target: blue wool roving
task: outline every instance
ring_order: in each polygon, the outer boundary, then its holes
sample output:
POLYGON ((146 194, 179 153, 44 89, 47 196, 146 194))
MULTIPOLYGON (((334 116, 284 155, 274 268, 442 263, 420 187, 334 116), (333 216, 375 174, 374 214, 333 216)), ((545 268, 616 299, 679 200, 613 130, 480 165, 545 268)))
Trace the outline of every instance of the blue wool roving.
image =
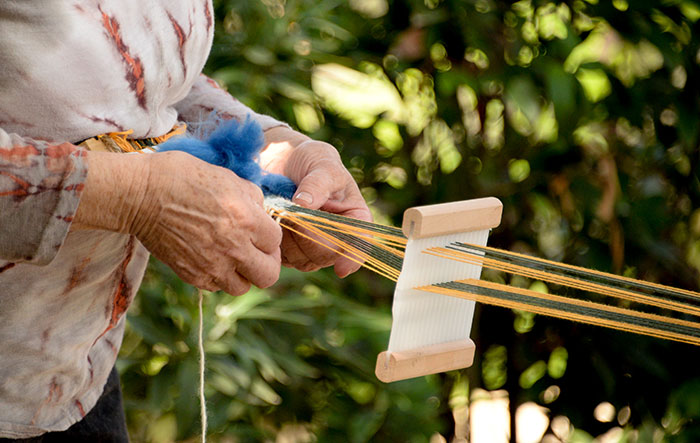
POLYGON ((243 124, 235 120, 222 120, 208 137, 201 139, 189 136, 175 137, 158 146, 158 152, 175 151, 183 151, 209 163, 230 169, 240 177, 253 182, 262 189, 265 195, 277 195, 291 200, 296 190, 296 184, 286 176, 264 172, 257 162, 260 151, 264 145, 264 137, 260 126, 248 116, 243 124))

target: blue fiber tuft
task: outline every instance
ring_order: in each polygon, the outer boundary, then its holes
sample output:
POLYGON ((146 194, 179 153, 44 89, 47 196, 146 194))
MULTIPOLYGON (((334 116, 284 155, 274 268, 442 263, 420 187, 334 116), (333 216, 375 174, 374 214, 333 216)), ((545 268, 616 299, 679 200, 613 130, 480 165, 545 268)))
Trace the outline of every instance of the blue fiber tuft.
POLYGON ((296 184, 286 176, 275 174, 266 174, 261 177, 261 181, 259 185, 265 195, 277 195, 285 198, 291 200, 297 188, 296 184))
POLYGON ((293 197, 296 187, 293 181, 286 176, 268 173, 260 168, 257 162, 260 151, 264 145, 264 137, 263 132, 258 124, 248 116, 243 124, 233 119, 220 121, 215 129, 204 140, 190 136, 185 136, 173 138, 158 146, 158 152, 177 151, 183 151, 211 164, 229 169, 241 177, 254 183, 260 187, 265 195, 276 195, 289 199, 293 197))
POLYGON ((192 138, 184 137, 176 137, 157 147, 159 152, 178 150, 186 152, 202 160, 212 164, 219 164, 219 152, 210 145, 204 141, 192 138))

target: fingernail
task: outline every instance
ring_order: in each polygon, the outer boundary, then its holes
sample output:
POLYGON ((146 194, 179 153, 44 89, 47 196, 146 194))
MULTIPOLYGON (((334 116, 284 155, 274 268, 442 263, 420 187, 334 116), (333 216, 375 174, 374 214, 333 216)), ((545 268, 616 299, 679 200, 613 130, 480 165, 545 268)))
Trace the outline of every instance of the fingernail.
POLYGON ((300 192, 294 197, 294 201, 297 202, 302 202, 307 204, 311 204, 313 202, 313 198, 312 195, 306 192, 300 192))

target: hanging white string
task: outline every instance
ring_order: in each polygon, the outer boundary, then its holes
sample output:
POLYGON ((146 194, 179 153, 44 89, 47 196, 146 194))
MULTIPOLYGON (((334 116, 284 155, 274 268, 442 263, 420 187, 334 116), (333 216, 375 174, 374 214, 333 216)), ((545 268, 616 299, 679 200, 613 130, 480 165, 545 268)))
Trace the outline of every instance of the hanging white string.
POLYGON ((203 291, 198 288, 198 306, 199 314, 198 337, 199 365, 199 395, 200 405, 201 427, 201 439, 202 443, 206 443, 207 423, 207 410, 204 390, 205 368, 205 354, 203 340, 203 291))

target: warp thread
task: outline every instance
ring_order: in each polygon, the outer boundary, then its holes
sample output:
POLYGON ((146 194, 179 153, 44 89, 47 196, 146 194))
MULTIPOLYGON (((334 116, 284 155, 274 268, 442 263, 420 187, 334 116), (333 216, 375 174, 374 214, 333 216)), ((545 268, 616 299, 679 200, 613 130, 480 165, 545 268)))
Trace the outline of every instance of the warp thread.
POLYGON ((203 291, 198 288, 198 311, 199 315, 198 330, 198 341, 199 363, 199 392, 200 408, 201 430, 201 439, 202 443, 206 443, 207 425, 207 413, 206 400, 204 390, 205 368, 205 356, 203 336, 203 291))

